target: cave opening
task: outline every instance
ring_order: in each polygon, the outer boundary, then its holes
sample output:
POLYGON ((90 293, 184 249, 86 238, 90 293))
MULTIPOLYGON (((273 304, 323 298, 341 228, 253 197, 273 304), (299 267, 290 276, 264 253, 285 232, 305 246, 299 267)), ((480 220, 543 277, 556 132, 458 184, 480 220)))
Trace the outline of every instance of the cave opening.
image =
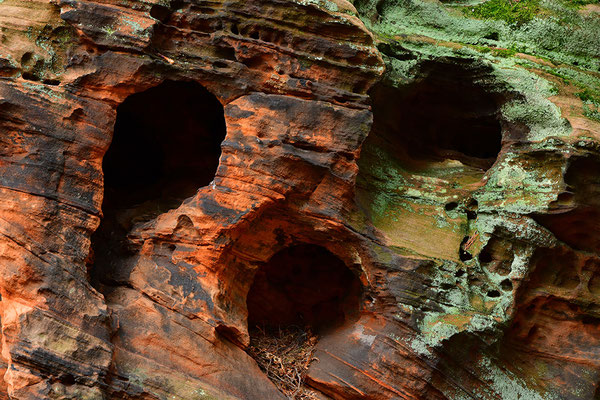
POLYGON ((257 271, 247 297, 248 323, 250 338, 249 354, 256 360, 258 365, 280 390, 290 398, 311 398, 312 390, 305 386, 304 382, 318 339, 337 328, 358 318, 362 287, 359 279, 346 265, 343 261, 323 247, 317 245, 301 244, 284 249, 277 253, 257 271))
POLYGON ((565 189, 550 206, 549 213, 532 214, 532 217, 543 226, 551 231, 557 238, 575 249, 591 252, 600 253, 600 179, 597 174, 600 169, 600 159, 589 155, 581 157, 572 157, 569 161, 564 177, 565 189))
POLYGON ((265 329, 294 326, 304 329, 309 329, 315 333, 322 333, 341 325, 357 316, 361 291, 361 283, 357 276, 347 267, 343 261, 323 247, 315 245, 303 244, 287 248, 277 253, 264 265, 257 272, 247 297, 248 317, 248 325, 250 329, 257 326, 265 329))
POLYGON ((102 206, 103 217, 100 225, 92 238, 92 266, 90 272, 92 284, 116 280, 116 265, 132 252, 126 239, 127 235, 134 227, 151 220, 163 213, 180 205, 183 200, 194 195, 198 189, 207 185, 214 179, 221 154, 221 143, 225 137, 226 129, 223 106, 213 94, 196 82, 166 81, 157 86, 129 96, 118 107, 112 142, 104 157, 102 167, 104 175, 104 198, 102 206))
POLYGON ((225 136, 225 123, 223 107, 216 97, 198 83, 192 82, 167 81, 157 86, 130 96, 118 107, 113 140, 103 160, 103 169, 105 180, 105 197, 102 212, 117 204, 121 207, 132 207, 148 201, 156 202, 162 211, 177 207, 182 200, 194 194, 198 188, 208 185, 214 179, 221 151, 220 145, 225 136))
MULTIPOLYGON (((429 224, 440 224, 459 216, 472 220, 477 219, 477 204, 468 198, 485 183, 485 174, 493 166, 502 150, 503 141, 507 143, 521 131, 503 116, 502 106, 517 95, 495 77, 492 68, 483 64, 454 58, 444 58, 433 61, 424 61, 414 66, 414 80, 400 85, 393 78, 394 70, 369 91, 373 116, 372 128, 361 147, 355 191, 357 205, 371 222, 390 237, 399 247, 416 246, 418 252, 444 258, 451 253, 455 254, 461 240, 458 236, 448 237, 447 247, 433 246, 426 242, 414 239, 429 224), (417 198, 428 198, 432 203, 419 205, 419 213, 409 211, 417 198)), ((470 255, 460 250, 461 259, 469 259, 470 255)))
POLYGON ((367 140, 372 142, 381 141, 394 153, 394 158, 408 169, 420 169, 430 163, 448 160, 456 160, 467 166, 483 170, 487 170, 495 161, 502 147, 502 126, 500 116, 500 108, 505 99, 495 88, 486 83, 488 71, 486 69, 454 63, 425 63, 421 68, 420 77, 412 83, 399 88, 390 86, 383 82, 375 86, 370 92, 374 120, 372 130, 367 140))

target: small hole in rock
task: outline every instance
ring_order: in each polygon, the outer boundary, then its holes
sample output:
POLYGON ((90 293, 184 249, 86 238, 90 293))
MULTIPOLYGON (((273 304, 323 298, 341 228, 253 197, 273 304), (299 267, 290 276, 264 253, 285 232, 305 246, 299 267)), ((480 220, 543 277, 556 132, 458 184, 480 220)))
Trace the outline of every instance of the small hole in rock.
POLYGON ((484 36, 485 39, 494 40, 496 41, 499 40, 499 33, 497 32, 490 32, 484 36))
POLYGON ((464 261, 468 261, 472 259, 473 258, 471 254, 469 252, 462 249, 460 249, 459 254, 459 259, 464 262, 464 261))
POLYGON ((150 16, 155 19, 161 22, 165 22, 170 16, 172 11, 168 8, 164 6, 160 5, 153 5, 150 11, 150 16))
POLYGON ((503 291, 512 291, 513 287, 513 285, 510 279, 505 279, 500 284, 503 291))
POLYGON ((500 297, 500 292, 497 290, 490 290, 492 291, 488 291, 487 296, 491 298, 496 298, 500 297))
POLYGON ((258 40, 260 36, 258 31, 255 30, 250 33, 250 37, 253 39, 258 40))
POLYGON ((575 198, 575 197, 574 193, 568 192, 563 192, 559 194, 557 198, 556 203, 561 204, 568 204, 572 202, 575 198))
POLYGON ((455 277, 462 277, 465 273, 465 271, 461 269, 459 270, 455 273, 455 277))
POLYGON ((23 66, 27 66, 31 64, 33 60, 33 53, 31 52, 27 52, 23 54, 21 58, 21 65, 23 66))
POLYGON ((235 23, 231 25, 231 33, 235 35, 239 35, 239 30, 237 24, 236 25, 235 23))
POLYGON ((226 63, 222 61, 217 61, 213 64, 215 68, 219 69, 223 69, 228 67, 230 66, 226 63))
POLYGON ((23 72, 22 74, 22 78, 26 80, 34 81, 38 81, 40 80, 39 77, 32 73, 28 72, 23 72))
POLYGON ((44 81, 43 79, 43 83, 48 85, 55 86, 61 85, 60 84, 60 80, 54 79, 45 79, 44 81))
POLYGON ((450 211, 456 209, 458 207, 458 203, 456 202, 450 202, 445 205, 445 209, 446 211, 450 211))
MULTIPOLYGON (((223 46, 218 46, 213 48, 214 56, 221 59, 221 63, 225 60, 233 61, 237 61, 237 57, 236 50, 231 46, 221 45, 223 46)), ((217 63, 219 62, 218 60, 217 63)))
POLYGON ((474 211, 468 210, 466 211, 467 217, 467 219, 472 220, 478 219, 477 218, 477 213, 474 211))
POLYGON ((69 386, 75 384, 76 381, 73 375, 69 374, 65 374, 67 375, 63 375, 60 380, 63 385, 69 386))
POLYGON ((492 256, 489 251, 488 252, 485 248, 479 255, 478 258, 481 264, 482 263, 483 264, 492 262, 493 260, 492 256))

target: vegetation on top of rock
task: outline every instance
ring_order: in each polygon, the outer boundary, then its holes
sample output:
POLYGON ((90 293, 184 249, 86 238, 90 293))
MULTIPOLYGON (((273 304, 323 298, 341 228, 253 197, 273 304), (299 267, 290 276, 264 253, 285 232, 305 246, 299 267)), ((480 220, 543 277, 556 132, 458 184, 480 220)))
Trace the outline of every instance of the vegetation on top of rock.
POLYGON ((600 92, 595 91, 589 88, 585 87, 582 91, 575 94, 583 101, 583 114, 587 117, 593 120, 600 122, 600 92))
POLYGON ((501 20, 505 21, 510 24, 522 24, 531 21, 540 11, 540 0, 490 0, 478 5, 465 8, 466 13, 478 18, 486 19, 501 20))
POLYGON ((427 2, 419 0, 386 0, 379 2, 364 0, 356 0, 355 5, 366 24, 375 32, 386 37, 418 35, 438 40, 470 45, 487 46, 498 48, 516 49, 521 52, 552 60, 555 64, 562 63, 593 71, 600 71, 600 17, 593 13, 587 14, 567 5, 562 0, 491 0, 482 4, 465 7, 465 3, 449 3, 427 2))
POLYGON ((586 5, 591 4, 599 4, 600 0, 564 0, 564 4, 567 6, 572 7, 579 8, 586 5))

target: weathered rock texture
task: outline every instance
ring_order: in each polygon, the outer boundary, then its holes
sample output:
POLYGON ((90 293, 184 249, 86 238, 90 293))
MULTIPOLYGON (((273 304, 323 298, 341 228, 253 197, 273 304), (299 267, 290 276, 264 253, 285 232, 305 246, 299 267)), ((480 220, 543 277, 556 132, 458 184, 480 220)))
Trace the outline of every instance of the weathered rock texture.
MULTIPOLYGON (((463 18, 441 4, 412 1, 281 0, 147 1, 117 0, 0 0, 0 274, 2 349, 0 399, 285 399, 244 350, 249 342, 248 322, 308 324, 322 333, 306 381, 325 399, 595 399, 600 391, 600 123, 595 120, 595 93, 599 92, 597 42, 579 38, 585 48, 543 49, 538 41, 527 53, 505 54, 508 40, 519 42, 522 29, 463 18)), ((599 19, 593 8, 586 8, 586 24, 599 19)))

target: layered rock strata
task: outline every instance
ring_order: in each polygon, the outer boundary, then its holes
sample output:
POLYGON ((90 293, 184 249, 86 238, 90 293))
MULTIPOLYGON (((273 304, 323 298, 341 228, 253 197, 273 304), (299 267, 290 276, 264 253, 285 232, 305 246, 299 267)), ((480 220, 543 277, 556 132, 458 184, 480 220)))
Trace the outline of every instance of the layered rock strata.
MULTIPOLYGON (((599 247, 600 125, 567 83, 557 80, 546 60, 524 53, 513 61, 454 38, 440 40, 433 29, 403 33, 387 25, 413 4, 336 0, 158 1, 0 0, 0 275, 2 350, 0 397, 22 399, 285 399, 245 350, 250 342, 248 322, 306 324, 322 332, 305 382, 324 399, 589 399, 597 396, 600 369, 598 363, 600 271, 599 247)), ((591 89, 596 90, 597 72, 566 62, 591 89)))

